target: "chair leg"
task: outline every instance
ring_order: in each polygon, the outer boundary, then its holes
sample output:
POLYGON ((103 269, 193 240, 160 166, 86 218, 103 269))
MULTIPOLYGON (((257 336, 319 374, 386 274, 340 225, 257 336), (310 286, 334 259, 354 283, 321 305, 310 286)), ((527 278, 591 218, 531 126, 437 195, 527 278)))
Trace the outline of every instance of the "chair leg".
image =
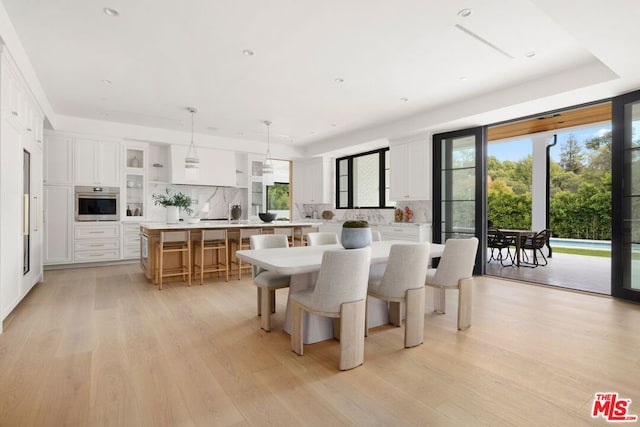
POLYGON ((257 315, 260 316, 262 315, 262 291, 260 287, 258 287, 256 288, 257 294, 257 315))
POLYGON ((266 331, 270 333, 270 320, 271 316, 270 313, 270 309, 271 295, 276 293, 274 290, 264 287, 259 288, 261 296, 261 328, 266 331))
POLYGON ((291 339, 291 349, 297 354, 301 356, 303 355, 303 310, 301 306, 295 301, 291 301, 292 330, 291 339))
POLYGON ((471 326, 472 302, 472 288, 473 278, 466 278, 464 279, 460 279, 458 283, 459 290, 458 301, 458 313, 457 326, 458 330, 464 330, 471 326))
POLYGON ((389 302, 389 323, 397 327, 402 327, 402 302, 389 302))
POLYGON ((341 304, 340 324, 340 355, 339 370, 345 370, 355 368, 363 363, 364 355, 364 335, 365 313, 365 299, 359 301, 341 304))
POLYGON ((434 288, 434 311, 439 314, 445 314, 445 307, 446 303, 445 298, 445 290, 446 289, 438 287, 434 288))
POLYGON ((423 343, 424 339, 424 320, 425 298, 425 288, 423 287, 416 289, 409 289, 406 293, 406 309, 405 332, 405 348, 414 347, 423 343))

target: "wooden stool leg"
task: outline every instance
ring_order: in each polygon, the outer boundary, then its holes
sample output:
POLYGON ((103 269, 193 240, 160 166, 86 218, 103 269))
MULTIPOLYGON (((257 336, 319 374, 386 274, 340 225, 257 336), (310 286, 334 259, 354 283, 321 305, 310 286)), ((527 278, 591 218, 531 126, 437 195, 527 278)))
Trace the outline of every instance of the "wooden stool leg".
POLYGON ((162 290, 163 280, 163 256, 164 252, 161 248, 159 251, 160 255, 159 256, 159 290, 162 290))

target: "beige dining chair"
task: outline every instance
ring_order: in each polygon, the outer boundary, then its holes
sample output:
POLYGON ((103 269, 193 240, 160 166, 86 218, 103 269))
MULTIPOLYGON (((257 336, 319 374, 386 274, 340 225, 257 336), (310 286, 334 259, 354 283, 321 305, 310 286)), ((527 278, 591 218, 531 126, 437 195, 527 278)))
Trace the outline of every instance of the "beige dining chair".
MULTIPOLYGON (((402 323, 402 303, 406 308, 406 316, 404 336, 404 344, 406 348, 417 346, 423 343, 424 336, 425 279, 429 257, 429 246, 425 244, 395 244, 390 247, 390 252, 386 267, 382 276, 376 275, 373 270, 370 274, 368 286, 368 295, 386 301, 390 303, 389 315, 391 323, 399 327, 402 323)), ((368 337, 368 324, 365 332, 368 337)))
POLYGON ((292 319, 291 347, 294 352, 303 356, 303 311, 332 318, 339 319, 340 360, 338 369, 343 370, 355 368, 363 363, 364 353, 364 342, 367 286, 371 254, 371 247, 366 247, 361 249, 341 250, 330 250, 323 253, 320 271, 314 289, 290 293, 289 297, 292 319))
POLYGON ((444 314, 446 305, 445 294, 445 289, 458 289, 458 307, 457 330, 463 330, 471 326, 472 280, 472 274, 479 240, 475 237, 466 239, 457 239, 451 238, 446 241, 442 257, 436 268, 431 268, 427 270, 425 285, 434 288, 434 311, 439 314, 444 314))
POLYGON ((309 246, 328 245, 335 244, 339 243, 338 235, 333 232, 315 232, 311 233, 308 233, 307 238, 307 242, 309 246))
MULTIPOLYGON (((252 264, 252 276, 254 284, 257 286, 257 308, 258 316, 261 316, 261 328, 268 332, 271 330, 270 314, 275 312, 275 307, 276 303, 275 294, 276 289, 289 287, 290 283, 290 276, 278 274, 274 272, 266 270, 252 264)), ((289 247, 287 236, 283 234, 274 234, 272 235, 254 235, 250 237, 250 249, 256 249, 285 248, 289 247)))
POLYGON ((289 246, 293 246, 294 244, 294 228, 292 227, 275 227, 273 231, 273 234, 279 234, 284 235, 288 238, 289 246))

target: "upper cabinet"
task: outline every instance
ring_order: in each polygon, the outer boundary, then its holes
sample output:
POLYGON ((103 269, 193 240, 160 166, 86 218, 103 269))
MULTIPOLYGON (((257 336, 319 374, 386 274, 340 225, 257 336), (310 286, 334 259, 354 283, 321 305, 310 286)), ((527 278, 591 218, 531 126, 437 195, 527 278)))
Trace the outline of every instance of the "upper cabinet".
POLYGON ((233 151, 219 150, 197 147, 197 155, 200 161, 199 179, 193 182, 185 177, 185 158, 187 153, 188 147, 179 145, 171 145, 170 150, 171 172, 171 184, 202 185, 236 187, 236 157, 233 151))
POLYGON ((44 150, 44 172, 43 181, 45 185, 73 185, 73 140, 70 136, 58 135, 53 135, 47 134, 45 139, 44 150))
POLYGON ((430 153, 431 146, 426 138, 416 141, 390 146, 390 171, 391 175, 390 190, 390 199, 396 201, 419 200, 431 200, 431 194, 432 179, 431 174, 431 157, 430 153))
POLYGON ((331 199, 331 170, 329 160, 321 157, 297 161, 294 161, 294 167, 293 178, 294 182, 293 191, 293 201, 299 203, 334 203, 331 199))
POLYGON ((125 141, 123 145, 123 174, 124 188, 121 200, 121 218, 125 220, 133 219, 138 221, 146 212, 145 200, 147 179, 147 157, 148 144, 130 141, 125 141))
POLYGON ((120 145, 115 142, 86 139, 79 138, 75 140, 74 159, 75 181, 76 185, 85 185, 90 186, 94 185, 118 187, 120 182, 119 167, 119 161, 120 145))

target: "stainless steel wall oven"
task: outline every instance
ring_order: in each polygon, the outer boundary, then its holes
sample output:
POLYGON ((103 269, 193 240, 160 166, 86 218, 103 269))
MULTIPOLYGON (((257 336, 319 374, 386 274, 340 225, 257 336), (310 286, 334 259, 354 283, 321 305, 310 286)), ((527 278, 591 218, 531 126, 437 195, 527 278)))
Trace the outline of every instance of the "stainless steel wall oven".
POLYGON ((120 208, 119 199, 119 187, 97 187, 75 186, 75 221, 118 221, 120 218, 119 212, 120 208))

